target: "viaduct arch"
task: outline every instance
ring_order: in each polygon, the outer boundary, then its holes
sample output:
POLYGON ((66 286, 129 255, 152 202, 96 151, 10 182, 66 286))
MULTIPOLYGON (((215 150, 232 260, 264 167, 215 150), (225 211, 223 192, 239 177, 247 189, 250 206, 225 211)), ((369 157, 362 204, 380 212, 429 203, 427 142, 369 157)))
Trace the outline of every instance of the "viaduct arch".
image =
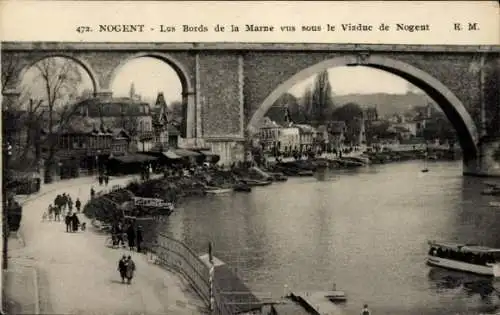
POLYGON ((475 123, 460 100, 444 85, 438 80, 429 74, 407 63, 383 56, 366 56, 353 54, 344 56, 336 57, 321 62, 300 71, 287 80, 282 83, 270 94, 265 98, 263 102, 252 115, 247 127, 249 134, 254 134, 257 130, 259 122, 279 97, 290 90, 293 86, 314 75, 330 68, 346 66, 364 66, 382 70, 389 72, 407 80, 427 93, 443 110, 457 132, 460 143, 463 150, 465 159, 474 159, 478 152, 477 145, 479 137, 475 123))
POLYGON ((457 130, 464 153, 464 174, 500 176, 500 47, 491 45, 487 46, 467 45, 456 46, 426 45, 347 44, 251 43, 122 43, 56 42, 3 42, 1 49, 2 70, 9 66, 9 60, 15 60, 15 80, 3 86, 3 106, 17 102, 19 97, 17 86, 20 77, 29 66, 42 59, 54 56, 70 58, 84 68, 92 79, 96 96, 102 99, 111 96, 110 83, 123 64, 135 58, 152 57, 164 61, 176 71, 183 87, 183 102, 186 110, 185 147, 208 148, 220 156, 222 164, 245 159, 246 138, 253 132, 258 121, 277 98, 295 83, 326 68, 344 66, 366 66, 390 72, 406 79, 423 90, 440 105, 457 130))
POLYGON ((18 73, 16 79, 13 83, 13 88, 17 90, 19 89, 19 86, 27 71, 37 64, 37 63, 49 58, 63 58, 75 62, 78 66, 82 67, 91 79, 93 89, 93 93, 96 94, 100 89, 100 85, 97 76, 92 67, 85 59, 86 58, 72 56, 71 54, 59 53, 55 54, 51 54, 45 55, 39 58, 35 59, 24 65, 22 67, 18 73))
POLYGON ((172 67, 177 74, 181 82, 183 94, 193 92, 193 88, 190 80, 188 72, 184 67, 182 63, 171 56, 165 53, 153 52, 140 52, 129 56, 121 61, 114 69, 111 75, 109 80, 110 84, 113 82, 120 71, 127 63, 136 59, 143 58, 153 58, 162 61, 168 65, 172 67))

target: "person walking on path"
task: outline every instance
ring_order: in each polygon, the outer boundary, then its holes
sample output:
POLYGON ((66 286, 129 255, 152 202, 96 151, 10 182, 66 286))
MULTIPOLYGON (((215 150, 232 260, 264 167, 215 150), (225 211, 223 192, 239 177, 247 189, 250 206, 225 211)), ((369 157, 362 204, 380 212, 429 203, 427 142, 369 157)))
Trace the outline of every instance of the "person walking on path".
POLYGON ((80 223, 79 219, 76 213, 73 213, 72 217, 71 218, 72 231, 77 233, 80 223))
POLYGON ((67 197, 66 193, 63 193, 62 197, 61 198, 61 206, 63 211, 65 211, 68 203, 68 195, 67 197))
POLYGON ((135 246, 135 240, 136 236, 133 224, 131 223, 128 227, 126 233, 127 233, 128 245, 130 250, 133 250, 135 246))
POLYGON ((52 204, 50 204, 48 208, 48 220, 51 221, 52 221, 54 213, 54 208, 52 204))
POLYGON ((143 231, 141 226, 138 226, 136 234, 137 244, 137 252, 141 252, 141 247, 143 240, 143 231))
POLYGON ((109 182, 109 177, 106 173, 104 176, 104 182, 107 187, 109 182))
POLYGON ((60 218, 61 213, 61 209, 60 206, 56 206, 54 210, 54 221, 61 221, 61 216, 60 218))
POLYGON ((134 273, 136 269, 135 264, 130 255, 127 257, 126 272, 127 284, 131 284, 132 279, 134 275, 134 273))
POLYGON ((62 208, 63 198, 62 196, 58 194, 55 198, 54 203, 54 204, 57 209, 59 209, 59 213, 62 211, 60 211, 62 208))
POLYGON ((80 212, 81 204, 81 202, 77 196, 77 198, 75 202, 75 206, 77 210, 77 212, 80 212))
POLYGON ((90 199, 93 199, 95 196, 95 191, 93 187, 91 187, 90 192, 90 199))
POLYGON ((69 213, 67 215, 66 213, 65 220, 66 228, 66 232, 71 232, 71 226, 72 218, 69 213))
POLYGON ((67 201, 69 212, 72 212, 73 208, 73 201, 71 197, 69 195, 68 197, 68 201, 67 201))
POLYGON ((127 259, 125 255, 124 254, 120 260, 119 259, 118 266, 118 270, 120 274, 121 280, 122 278, 122 283, 125 283, 125 279, 127 274, 127 259))

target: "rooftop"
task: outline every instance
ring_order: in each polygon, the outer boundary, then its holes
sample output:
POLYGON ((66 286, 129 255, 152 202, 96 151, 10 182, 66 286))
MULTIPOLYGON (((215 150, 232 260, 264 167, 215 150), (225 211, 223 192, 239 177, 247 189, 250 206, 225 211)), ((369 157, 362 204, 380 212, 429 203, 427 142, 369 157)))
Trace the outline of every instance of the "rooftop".
POLYGON ((98 98, 90 98, 79 102, 75 105, 79 110, 82 115, 87 115, 91 117, 109 117, 126 115, 129 116, 147 116, 151 114, 150 111, 149 104, 145 102, 136 101, 129 98, 114 98, 107 100, 102 100, 98 98))
POLYGON ((294 124, 294 126, 298 128, 300 132, 305 133, 314 133, 316 129, 313 127, 309 125, 305 124, 294 124))
POLYGON ((279 124, 272 120, 268 117, 264 117, 264 118, 260 126, 261 129, 265 129, 276 128, 282 127, 279 124))

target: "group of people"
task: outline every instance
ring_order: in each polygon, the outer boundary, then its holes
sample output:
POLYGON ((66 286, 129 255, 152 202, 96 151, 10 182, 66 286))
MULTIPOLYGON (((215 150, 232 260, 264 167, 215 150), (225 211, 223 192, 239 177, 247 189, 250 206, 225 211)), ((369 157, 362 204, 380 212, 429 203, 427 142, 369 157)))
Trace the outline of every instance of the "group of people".
POLYGON ((126 279, 127 280, 127 284, 130 284, 132 279, 134 275, 135 269, 136 269, 135 264, 130 255, 129 256, 123 255, 121 259, 119 260, 118 265, 118 270, 120 274, 122 281, 124 284, 126 279))
POLYGON ((98 179, 99 185, 102 186, 103 184, 107 186, 109 182, 109 174, 108 176, 105 172, 104 174, 99 174, 98 179))
POLYGON ((111 230, 112 238, 112 243, 113 247, 125 246, 125 237, 127 240, 127 244, 130 250, 137 249, 137 252, 141 252, 142 248, 141 246, 143 241, 143 230, 140 225, 135 228, 134 222, 130 222, 123 224, 122 222, 118 222, 113 225, 111 230))
MULTIPOLYGON (((67 214, 65 216, 71 215, 73 210, 73 206, 75 206, 77 212, 80 212, 81 208, 81 202, 78 197, 74 203, 69 194, 64 193, 61 195, 57 195, 54 200, 54 203, 49 205, 47 212, 45 212, 42 219, 52 221, 52 220, 57 221, 61 221, 61 215, 67 214)), ((73 215, 78 219, 75 212, 73 215)))
POLYGON ((66 231, 67 232, 77 232, 80 226, 81 226, 82 231, 85 230, 86 226, 85 222, 81 224, 79 219, 76 213, 67 212, 65 217, 66 231))

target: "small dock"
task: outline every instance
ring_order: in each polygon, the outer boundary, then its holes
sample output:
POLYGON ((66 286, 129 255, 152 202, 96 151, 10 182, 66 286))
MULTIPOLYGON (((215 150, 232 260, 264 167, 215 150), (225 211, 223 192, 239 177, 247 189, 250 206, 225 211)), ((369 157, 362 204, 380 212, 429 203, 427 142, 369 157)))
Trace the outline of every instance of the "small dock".
MULTIPOLYGON (((248 313, 261 310, 263 305, 262 301, 260 301, 248 287, 231 269, 228 265, 216 257, 213 257, 214 269, 214 281, 224 299, 225 304, 231 307, 232 311, 231 314, 237 314, 248 313)), ((210 267, 209 256, 207 253, 199 257, 208 267, 210 267)))
POLYGON ((290 293, 289 298, 293 301, 299 304, 311 314, 320 315, 326 315, 324 314, 334 315, 343 314, 339 307, 332 302, 328 297, 338 296, 339 291, 317 291, 315 292, 304 292, 290 293))

